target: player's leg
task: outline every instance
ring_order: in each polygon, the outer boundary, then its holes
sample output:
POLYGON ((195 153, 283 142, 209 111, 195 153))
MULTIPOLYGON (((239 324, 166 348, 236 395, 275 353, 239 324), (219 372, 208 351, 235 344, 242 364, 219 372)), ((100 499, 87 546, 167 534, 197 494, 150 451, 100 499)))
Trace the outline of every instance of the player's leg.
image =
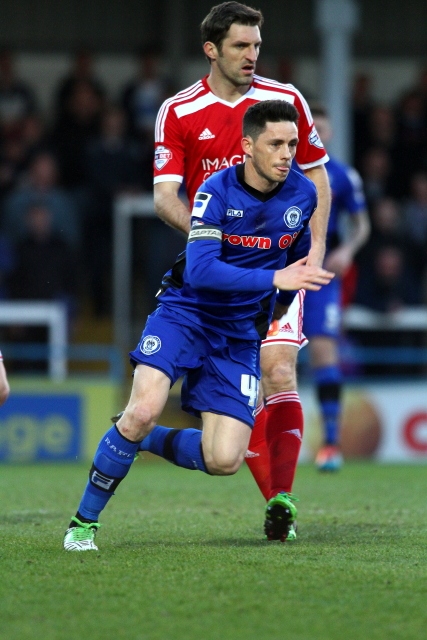
MULTIPOLYGON (((296 367, 298 350, 308 342, 302 332, 302 321, 304 292, 299 292, 295 298, 287 313, 280 320, 273 323, 266 338, 263 342, 261 351, 262 389, 264 397, 265 445, 267 452, 270 479, 268 492, 263 494, 268 501, 266 511, 265 531, 268 539, 296 539, 295 526, 296 510, 291 492, 302 441, 303 427, 303 413, 297 390, 296 367)), ((258 466, 258 472, 253 474, 256 480, 262 467, 262 460, 260 455, 254 462, 253 467, 258 466)), ((256 421, 252 437, 258 438, 257 425, 256 421)), ((251 451, 252 440, 249 446, 251 451)))
POLYGON ((272 345, 262 349, 261 360, 264 375, 262 379, 262 386, 265 397, 266 424, 265 435, 270 457, 270 489, 268 500, 280 492, 291 492, 301 446, 303 431, 303 416, 301 404, 296 388, 296 364, 298 352, 298 348, 287 345, 272 345))
POLYGON ((283 475, 282 470, 287 464, 274 459, 272 470, 269 451, 271 442, 278 437, 293 441, 298 433, 302 438, 303 426, 303 418, 300 401, 297 393, 296 366, 298 350, 308 342, 301 331, 302 323, 302 306, 304 294, 299 292, 285 315, 279 320, 273 322, 266 338, 262 343, 261 356, 263 407, 257 414, 249 446, 249 451, 256 451, 259 455, 249 460, 251 471, 266 500, 272 498, 272 492, 283 491, 290 491, 294 476, 301 442, 295 442, 295 447, 290 446, 280 453, 286 456, 286 449, 290 452, 287 469, 283 475), (273 476, 267 489, 262 482, 265 474, 264 470, 266 463, 273 476), (292 432, 285 435, 286 431, 292 432))
MULTIPOLYGON (((229 475, 235 473, 244 459, 253 423, 258 390, 259 372, 259 343, 252 341, 230 339, 224 336, 210 335, 208 339, 212 348, 203 360, 203 365, 189 371, 185 377, 181 394, 182 406, 185 411, 202 418, 202 431, 186 429, 170 435, 170 442, 173 448, 173 462, 187 468, 198 469, 213 475, 229 475)), ((156 433, 156 428, 149 437, 156 433)))
POLYGON ((327 336, 314 336, 310 341, 310 359, 316 387, 317 396, 322 418, 324 442, 316 457, 316 467, 322 471, 338 471, 342 465, 342 457, 340 449, 339 432, 341 409, 342 378, 339 363, 338 345, 335 339, 327 336))
POLYGON ((265 436, 266 414, 263 395, 261 390, 261 396, 255 412, 255 423, 251 435, 248 449, 245 456, 245 461, 265 500, 268 501, 270 490, 270 459, 269 452, 265 436))
POLYGON ((140 442, 155 424, 166 403, 170 387, 170 380, 162 371, 139 364, 135 370, 131 394, 128 404, 119 421, 106 432, 99 443, 89 474, 89 478, 76 514, 72 519, 64 539, 64 549, 69 550, 97 550, 94 540, 99 525, 98 519, 101 512, 105 507, 119 484, 127 474, 133 461, 140 442))
POLYGON ((339 448, 339 424, 341 409, 341 399, 342 377, 339 362, 339 356, 338 343, 341 319, 340 297, 341 287, 340 281, 337 277, 328 286, 317 292, 307 292, 304 308, 304 332, 310 339, 310 360, 323 424, 324 442, 316 458, 316 465, 320 471, 337 471, 342 466, 342 458, 339 448))
POLYGON ((232 417, 213 413, 202 413, 203 425, 202 444, 204 457, 208 471, 213 475, 231 475, 237 472, 243 462, 248 446, 251 430, 248 424, 246 424, 232 417))

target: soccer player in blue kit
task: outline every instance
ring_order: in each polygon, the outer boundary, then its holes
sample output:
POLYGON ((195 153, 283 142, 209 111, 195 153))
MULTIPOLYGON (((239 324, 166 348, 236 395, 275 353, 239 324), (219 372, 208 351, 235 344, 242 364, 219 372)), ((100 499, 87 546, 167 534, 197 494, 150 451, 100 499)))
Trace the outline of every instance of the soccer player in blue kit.
MULTIPOLYGON (((298 141, 298 112, 292 104, 281 100, 260 102, 250 107, 244 116, 242 145, 247 161, 214 174, 200 188, 195 197, 187 248, 164 278, 158 306, 148 319, 139 344, 129 355, 135 368, 131 394, 124 413, 100 440, 78 510, 65 534, 63 547, 67 550, 96 550, 95 540, 99 515, 128 471, 138 450, 146 450, 163 457, 179 466, 213 475, 230 475, 236 473, 243 461, 247 450, 258 396, 260 343, 271 320, 277 289, 287 294, 301 288, 316 291, 328 283, 334 275, 320 267, 306 265, 310 242, 309 221, 317 202, 316 188, 312 182, 291 168, 298 141), (181 397, 183 410, 202 418, 202 429, 171 429, 157 424, 172 385, 184 375, 181 397)), ((278 499, 266 518, 266 532, 269 539, 285 540, 297 510, 283 507, 278 499)))
MULTIPOLYGON (((331 157, 325 165, 329 178, 332 194, 331 207, 326 242, 325 268, 334 273, 335 277, 329 286, 317 292, 307 291, 304 300, 303 333, 309 340, 309 349, 310 359, 322 421, 324 441, 317 455, 315 464, 320 471, 338 471, 342 464, 342 454, 339 446, 340 442, 339 424, 341 412, 342 377, 339 362, 339 338, 341 327, 341 309, 342 277, 350 266, 356 253, 369 237, 370 227, 362 181, 355 169, 331 157), (339 229, 345 219, 347 229, 339 229)), ((312 105, 311 110, 317 132, 326 147, 331 138, 332 128, 326 108, 320 105, 312 105)))

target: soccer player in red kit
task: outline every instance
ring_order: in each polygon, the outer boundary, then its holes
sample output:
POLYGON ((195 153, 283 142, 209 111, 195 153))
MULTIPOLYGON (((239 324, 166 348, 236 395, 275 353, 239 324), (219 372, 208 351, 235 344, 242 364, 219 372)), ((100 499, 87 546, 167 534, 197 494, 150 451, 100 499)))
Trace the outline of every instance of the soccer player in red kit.
MULTIPOLYGON (((254 75, 261 44, 260 30, 263 20, 261 12, 238 2, 231 1, 214 6, 200 25, 204 53, 210 65, 210 74, 164 102, 158 113, 155 132, 154 200, 156 212, 166 223, 188 234, 190 227, 190 213, 197 187, 213 173, 229 166, 244 162, 240 141, 243 115, 251 104, 265 100, 280 99, 293 103, 300 114, 296 160, 306 176, 314 182, 318 193, 318 206, 310 223, 312 242, 308 260, 310 265, 321 266, 324 258, 326 230, 330 206, 330 192, 327 174, 324 165, 328 157, 315 128, 307 102, 296 87, 254 75), (184 179, 190 208, 177 196, 184 179)), ((268 539, 275 539, 274 532, 269 532, 269 511, 280 509, 295 516, 296 512, 291 493, 303 432, 303 414, 297 391, 296 374, 297 352, 303 344, 299 339, 302 316, 302 303, 291 318, 284 317, 279 321, 292 328, 294 338, 286 342, 268 344, 261 352, 262 394, 246 460, 259 487, 267 501, 266 530, 268 539)), ((281 299, 280 317, 286 310, 292 299, 281 299)), ((296 536, 292 529, 290 536, 296 536)))

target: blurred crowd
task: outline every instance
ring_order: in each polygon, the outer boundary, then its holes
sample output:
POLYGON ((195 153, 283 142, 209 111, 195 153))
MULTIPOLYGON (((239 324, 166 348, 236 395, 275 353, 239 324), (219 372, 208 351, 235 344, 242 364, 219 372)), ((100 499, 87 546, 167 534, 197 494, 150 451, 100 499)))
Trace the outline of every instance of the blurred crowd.
MULTIPOLYGON (((82 50, 76 54, 68 74, 59 83, 52 98, 53 109, 48 118, 38 107, 35 88, 22 81, 17 74, 11 51, 0 52, 0 299, 53 299, 66 301, 71 319, 77 315, 83 300, 89 300, 94 316, 111 316, 113 205, 117 193, 151 191, 153 132, 156 113, 164 99, 178 90, 163 74, 159 52, 150 47, 137 53, 137 76, 124 84, 118 96, 110 96, 94 71, 94 60, 90 51, 82 50)), ((359 254, 346 280, 346 303, 359 303, 377 311, 392 312, 400 307, 427 304, 427 70, 423 69, 416 82, 393 105, 380 103, 372 98, 372 78, 361 73, 354 79, 353 100, 354 165, 363 178, 372 225, 371 239, 359 254)), ((136 235, 135 260, 148 296, 152 296, 159 279, 183 241, 158 220, 141 222, 136 235)))

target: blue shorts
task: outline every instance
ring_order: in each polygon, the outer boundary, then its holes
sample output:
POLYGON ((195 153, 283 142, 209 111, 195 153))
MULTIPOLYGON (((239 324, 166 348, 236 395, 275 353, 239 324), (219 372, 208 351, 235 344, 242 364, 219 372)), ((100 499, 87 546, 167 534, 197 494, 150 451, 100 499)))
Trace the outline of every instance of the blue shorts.
POLYGON ((200 418, 201 412, 209 412, 232 417, 252 427, 254 422, 254 414, 257 403, 258 386, 260 377, 259 354, 261 341, 243 340, 228 337, 207 328, 203 329, 193 323, 185 316, 180 316, 161 304, 149 317, 137 348, 129 354, 132 365, 142 364, 159 369, 171 379, 171 387, 179 377, 184 376, 181 394, 181 402, 183 410, 200 418))
POLYGON ((318 336, 325 336, 335 338, 339 338, 341 323, 341 280, 334 277, 328 285, 324 286, 318 291, 306 291, 304 302, 303 332, 307 338, 318 336))

